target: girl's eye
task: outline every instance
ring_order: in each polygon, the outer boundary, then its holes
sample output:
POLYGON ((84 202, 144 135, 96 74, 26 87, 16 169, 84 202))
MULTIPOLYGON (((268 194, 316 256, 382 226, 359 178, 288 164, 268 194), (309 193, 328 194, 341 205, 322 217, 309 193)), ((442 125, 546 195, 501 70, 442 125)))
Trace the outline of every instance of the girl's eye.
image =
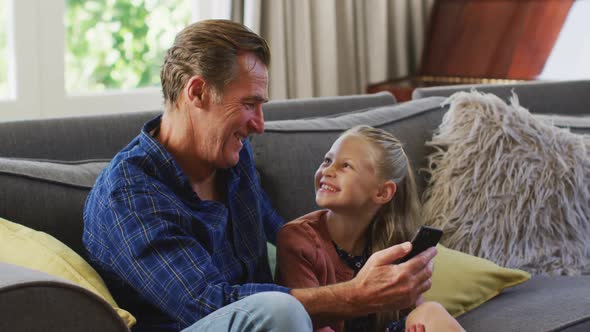
POLYGON ((352 169, 352 165, 348 163, 344 162, 346 163, 343 163, 343 167, 345 168, 349 168, 352 169))
POLYGON ((331 159, 326 157, 323 162, 324 165, 329 165, 331 163, 331 159))

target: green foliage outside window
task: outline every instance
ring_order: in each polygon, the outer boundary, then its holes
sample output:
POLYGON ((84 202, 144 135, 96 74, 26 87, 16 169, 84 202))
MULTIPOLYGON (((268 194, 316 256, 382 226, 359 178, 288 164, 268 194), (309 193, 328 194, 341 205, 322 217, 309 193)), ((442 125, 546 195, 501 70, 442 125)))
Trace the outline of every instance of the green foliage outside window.
POLYGON ((165 51, 172 44, 175 34, 190 22, 191 14, 190 2, 186 0, 168 0, 164 1, 150 0, 66 0, 65 24, 66 34, 65 77, 66 91, 76 93, 98 92, 111 89, 131 89, 140 87, 159 86, 159 74, 165 51))

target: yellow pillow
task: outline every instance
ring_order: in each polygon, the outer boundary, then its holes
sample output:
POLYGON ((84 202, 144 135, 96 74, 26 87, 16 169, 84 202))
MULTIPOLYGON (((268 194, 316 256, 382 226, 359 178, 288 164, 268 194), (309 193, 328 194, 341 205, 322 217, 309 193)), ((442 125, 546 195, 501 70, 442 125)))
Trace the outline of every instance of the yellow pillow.
POLYGON ((0 218, 0 261, 37 270, 66 279, 83 287, 99 295, 113 307, 129 328, 136 323, 136 319, 128 312, 118 307, 99 274, 80 256, 64 244, 47 233, 37 231, 19 224, 0 218))
POLYGON ((434 260, 434 270, 431 289, 423 295, 426 301, 437 301, 444 306, 450 314, 456 317, 477 307, 497 295, 504 289, 521 283, 531 278, 530 274, 522 270, 503 268, 488 260, 470 255, 438 245, 437 247, 438 253, 434 260))

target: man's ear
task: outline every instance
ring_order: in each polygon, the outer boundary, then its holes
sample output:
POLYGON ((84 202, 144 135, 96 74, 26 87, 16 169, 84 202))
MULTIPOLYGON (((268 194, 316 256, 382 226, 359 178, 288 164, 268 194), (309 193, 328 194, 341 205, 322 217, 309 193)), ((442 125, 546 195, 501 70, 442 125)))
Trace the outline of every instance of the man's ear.
POLYGON ((194 76, 189 79, 190 80, 186 83, 184 91, 186 96, 186 100, 195 107, 199 108, 203 108, 206 103, 208 98, 207 94, 207 90, 206 84, 202 76, 194 76))
POLYGON ((395 182, 388 180, 381 185, 381 187, 374 197, 374 201, 378 204, 385 204, 389 202, 394 196, 397 190, 397 186, 395 182))

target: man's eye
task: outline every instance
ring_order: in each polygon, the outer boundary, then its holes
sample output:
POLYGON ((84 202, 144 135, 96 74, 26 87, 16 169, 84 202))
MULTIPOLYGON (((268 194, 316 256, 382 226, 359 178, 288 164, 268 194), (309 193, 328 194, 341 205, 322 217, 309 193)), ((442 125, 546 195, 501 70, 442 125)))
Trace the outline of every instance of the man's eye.
POLYGON ((331 163, 331 159, 329 158, 325 158, 323 162, 323 164, 328 165, 331 163))
POLYGON ((348 163, 344 162, 346 163, 343 163, 343 167, 345 168, 349 168, 352 169, 352 165, 348 163))

